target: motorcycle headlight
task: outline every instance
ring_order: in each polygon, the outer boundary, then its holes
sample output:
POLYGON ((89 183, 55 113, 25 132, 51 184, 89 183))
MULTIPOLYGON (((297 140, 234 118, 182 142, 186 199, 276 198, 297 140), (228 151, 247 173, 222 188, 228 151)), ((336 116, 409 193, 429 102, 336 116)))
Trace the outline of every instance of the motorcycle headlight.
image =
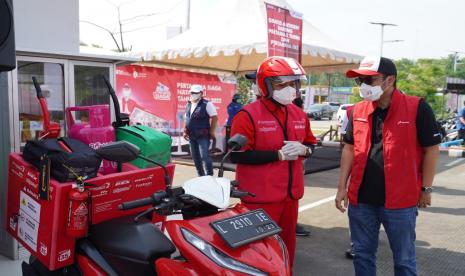
POLYGON ((266 276, 269 275, 261 271, 246 264, 240 262, 226 255, 188 230, 181 228, 182 233, 184 238, 193 246, 200 251, 210 259, 218 265, 222 267, 243 273, 256 276, 266 276))

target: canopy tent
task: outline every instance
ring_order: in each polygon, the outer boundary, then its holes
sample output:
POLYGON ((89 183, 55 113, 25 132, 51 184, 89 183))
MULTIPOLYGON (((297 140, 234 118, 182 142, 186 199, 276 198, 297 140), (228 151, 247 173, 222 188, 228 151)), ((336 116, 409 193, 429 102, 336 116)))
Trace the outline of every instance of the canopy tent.
MULTIPOLYGON (((205 14, 204 24, 189 30, 171 39, 165 41, 138 55, 142 57, 143 63, 152 63, 160 65, 176 66, 236 73, 251 71, 255 70, 267 54, 267 32, 265 4, 263 0, 223 0, 213 14, 205 14)), ((303 19, 302 52, 302 65, 309 71, 329 72, 346 70, 354 67, 361 61, 361 56, 344 51, 333 41, 307 21, 303 19)), ((283 0, 266 0, 271 4, 292 10, 290 6, 283 0)))

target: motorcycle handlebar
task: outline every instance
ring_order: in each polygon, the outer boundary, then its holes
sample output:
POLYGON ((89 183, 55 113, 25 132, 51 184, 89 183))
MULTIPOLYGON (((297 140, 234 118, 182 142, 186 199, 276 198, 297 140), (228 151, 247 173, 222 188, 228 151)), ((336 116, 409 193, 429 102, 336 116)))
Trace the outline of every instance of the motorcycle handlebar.
POLYGON ((127 210, 132 209, 146 205, 151 205, 156 204, 162 201, 167 195, 168 194, 164 191, 160 191, 155 193, 151 196, 146 198, 139 199, 132 201, 124 202, 117 207, 121 210, 127 210))
POLYGON ((118 208, 121 210, 127 210, 136 208, 142 206, 152 204, 153 200, 152 197, 146 197, 148 198, 144 198, 132 201, 125 202, 119 205, 118 208))

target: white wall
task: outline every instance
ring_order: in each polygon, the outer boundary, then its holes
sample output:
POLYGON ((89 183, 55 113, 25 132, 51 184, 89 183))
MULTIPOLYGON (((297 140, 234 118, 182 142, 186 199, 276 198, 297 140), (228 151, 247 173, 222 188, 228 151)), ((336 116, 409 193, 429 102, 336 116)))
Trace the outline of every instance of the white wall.
POLYGON ((52 52, 58 53, 79 54, 79 0, 13 0, 14 11, 15 37, 16 49, 20 51, 29 51, 49 53, 52 52))

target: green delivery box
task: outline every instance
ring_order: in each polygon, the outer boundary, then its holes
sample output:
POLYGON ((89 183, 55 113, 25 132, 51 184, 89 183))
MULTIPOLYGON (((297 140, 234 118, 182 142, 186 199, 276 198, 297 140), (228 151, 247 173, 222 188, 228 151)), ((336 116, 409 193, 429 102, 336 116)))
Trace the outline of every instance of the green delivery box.
MULTIPOLYGON (((134 125, 130 126, 125 126, 116 128, 116 140, 119 141, 124 140, 136 145, 140 148, 142 155, 156 162, 166 165, 170 159, 172 140, 170 136, 153 128, 141 125, 134 125)), ((134 165, 140 168, 144 168, 156 166, 141 159, 137 159, 131 162, 134 165)))

